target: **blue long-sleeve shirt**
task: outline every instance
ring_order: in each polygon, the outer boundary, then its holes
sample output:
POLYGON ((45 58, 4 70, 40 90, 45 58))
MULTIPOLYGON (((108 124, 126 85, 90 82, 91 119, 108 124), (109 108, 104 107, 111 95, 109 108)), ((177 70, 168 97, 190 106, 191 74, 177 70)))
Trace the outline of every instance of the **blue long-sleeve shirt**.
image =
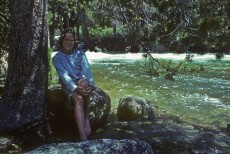
POLYGON ((91 73, 89 64, 87 58, 85 54, 82 50, 75 49, 73 53, 74 54, 69 55, 65 54, 60 51, 54 55, 53 59, 52 57, 53 65, 54 65, 59 76, 59 82, 60 84, 64 84, 72 93, 77 86, 77 82, 80 81, 78 80, 84 77, 85 78, 89 81, 89 85, 95 87, 95 83, 91 73))

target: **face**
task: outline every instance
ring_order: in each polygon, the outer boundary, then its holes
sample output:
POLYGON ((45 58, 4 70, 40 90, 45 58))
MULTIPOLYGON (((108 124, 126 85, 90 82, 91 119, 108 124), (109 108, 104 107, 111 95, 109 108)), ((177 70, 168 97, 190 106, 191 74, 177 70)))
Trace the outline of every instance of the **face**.
POLYGON ((62 49, 64 53, 71 54, 73 50, 74 46, 74 38, 72 33, 66 33, 65 36, 65 38, 64 38, 62 43, 63 49, 62 49))

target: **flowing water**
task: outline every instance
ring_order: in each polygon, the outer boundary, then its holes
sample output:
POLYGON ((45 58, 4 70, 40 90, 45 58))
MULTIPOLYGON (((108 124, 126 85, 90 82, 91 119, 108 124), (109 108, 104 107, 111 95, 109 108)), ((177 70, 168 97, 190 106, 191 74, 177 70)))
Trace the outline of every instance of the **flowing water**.
MULTIPOLYGON (((205 70, 198 76, 190 76, 180 75, 176 76, 174 82, 164 79, 164 77, 156 77, 152 78, 148 76, 144 69, 145 63, 141 53, 111 54, 103 53, 85 52, 90 62, 91 70, 97 86, 108 94, 111 99, 112 111, 115 115, 120 99, 126 95, 132 95, 144 98, 148 100, 164 110, 167 116, 158 118, 159 121, 151 121, 123 122, 115 121, 93 132, 89 139, 111 138, 115 139, 132 138, 137 138, 145 141, 149 143, 153 149, 155 153, 168 153, 174 151, 174 153, 229 153, 229 132, 226 133, 226 128, 230 121, 230 55, 226 55, 222 60, 216 60, 214 55, 210 54, 202 55, 196 55, 193 59, 192 65, 203 66, 205 70), (172 123, 167 117, 177 117, 186 123, 182 123, 176 119, 172 119, 172 123), (202 126, 200 128, 192 126, 202 126)), ((62 131, 55 129, 58 132, 54 132, 53 142, 67 142, 71 141, 76 142, 75 131, 71 132, 68 127, 62 131)), ((170 59, 176 62, 183 60, 187 55, 181 54, 163 53, 165 54, 153 54, 153 58, 166 59, 170 59)), ((52 86, 57 84, 57 76, 54 77, 51 75, 52 86)), ((35 145, 25 146, 24 151, 31 150, 35 145)), ((53 67, 50 71, 54 71, 53 67)))
MULTIPOLYGON (((216 129, 222 127, 226 128, 227 124, 230 124, 230 55, 225 55, 224 59, 220 60, 216 60, 214 55, 210 54, 202 55, 196 55, 193 59, 192 65, 203 65, 205 70, 198 76, 191 76, 179 75, 175 77, 176 81, 172 82, 167 80, 162 77, 150 78, 144 70, 145 61, 142 57, 142 53, 137 53, 133 54, 129 53, 123 54, 111 54, 101 53, 85 52, 90 62, 92 72, 97 86, 109 94, 111 98, 112 110, 115 113, 120 99, 121 98, 126 95, 132 95, 144 98, 148 100, 166 111, 167 114, 179 117, 182 120, 198 126, 216 129)), ((174 61, 179 61, 184 59, 186 55, 184 54, 174 54, 168 53, 166 54, 153 54, 153 57, 161 59, 170 59, 174 61)))

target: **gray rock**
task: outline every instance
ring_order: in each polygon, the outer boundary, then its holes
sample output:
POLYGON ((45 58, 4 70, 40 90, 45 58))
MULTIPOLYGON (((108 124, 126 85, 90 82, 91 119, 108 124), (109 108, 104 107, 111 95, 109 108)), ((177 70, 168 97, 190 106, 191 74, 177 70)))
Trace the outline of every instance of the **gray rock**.
POLYGON ((90 112, 89 116, 90 124, 94 125, 95 126, 100 125, 105 123, 107 119, 110 114, 111 108, 111 101, 109 95, 99 88, 97 86, 93 92, 92 92, 90 100, 91 100, 89 107, 89 112, 90 112))
MULTIPOLYGON (((96 126, 101 125, 105 123, 110 113, 111 109, 111 101, 109 95, 99 88, 97 86, 94 91, 92 93, 90 97, 90 102, 89 109, 90 113, 89 114, 89 118, 91 126, 96 126)), ((74 105, 68 102, 68 100, 65 96, 60 87, 54 87, 49 90, 48 99, 50 112, 53 115, 58 119, 62 119, 70 121, 70 123, 74 123, 75 125, 74 116, 74 105)))
POLYGON ((104 139, 97 139, 99 140, 95 140, 77 143, 64 143, 50 144, 44 145, 34 150, 27 153, 28 154, 44 154, 42 153, 49 154, 64 154, 68 153, 70 154, 74 153, 81 154, 153 154, 152 148, 151 147, 148 143, 141 140, 130 140, 126 139, 122 140, 104 139))
POLYGON ((118 120, 125 121, 129 121, 141 119, 154 119, 156 112, 158 109, 158 107, 145 99, 139 97, 127 95, 120 99, 117 111, 117 114, 118 120))

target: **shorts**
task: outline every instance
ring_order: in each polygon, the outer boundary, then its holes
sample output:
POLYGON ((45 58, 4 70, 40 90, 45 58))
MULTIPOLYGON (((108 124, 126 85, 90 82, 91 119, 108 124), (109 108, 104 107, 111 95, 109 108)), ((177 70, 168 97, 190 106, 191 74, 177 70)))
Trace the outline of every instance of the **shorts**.
MULTIPOLYGON (((67 97, 68 99, 68 103, 71 104, 73 103, 72 98, 73 94, 77 94, 77 92, 72 92, 68 89, 67 88, 63 83, 61 86, 61 87, 64 93, 67 97)), ((81 79, 78 80, 78 81, 79 82, 81 79)))
POLYGON ((67 97, 68 99, 68 103, 70 104, 74 103, 73 102, 72 98, 73 94, 77 94, 77 92, 72 92, 68 89, 67 88, 65 85, 62 85, 61 87, 64 93, 67 97))

